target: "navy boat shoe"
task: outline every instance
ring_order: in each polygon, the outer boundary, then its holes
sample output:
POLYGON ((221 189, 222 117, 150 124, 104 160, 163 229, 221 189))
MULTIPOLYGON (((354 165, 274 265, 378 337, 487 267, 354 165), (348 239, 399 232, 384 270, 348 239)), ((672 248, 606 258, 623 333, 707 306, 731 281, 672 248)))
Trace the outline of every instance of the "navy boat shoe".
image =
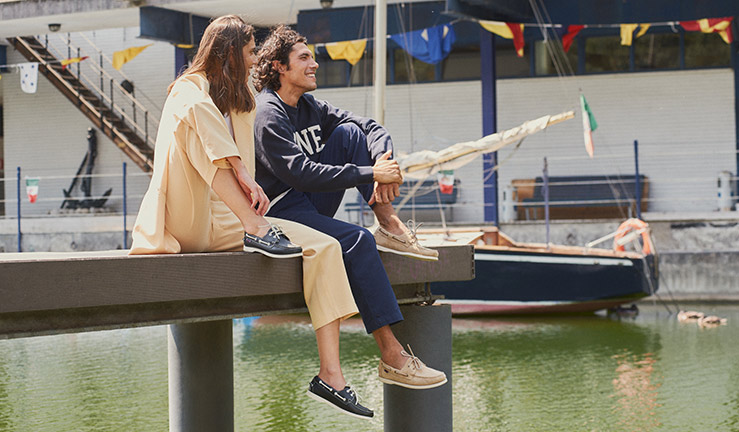
POLYGON ((290 242, 289 238, 284 234, 279 226, 271 224, 269 230, 262 238, 248 233, 244 233, 244 245, 243 250, 246 252, 258 252, 273 258, 289 258, 302 256, 302 248, 290 242))
POLYGON ((308 396, 318 401, 323 402, 351 416, 363 419, 371 419, 374 415, 373 411, 359 404, 357 394, 347 385, 343 390, 338 391, 323 381, 316 375, 310 383, 307 393, 308 396))

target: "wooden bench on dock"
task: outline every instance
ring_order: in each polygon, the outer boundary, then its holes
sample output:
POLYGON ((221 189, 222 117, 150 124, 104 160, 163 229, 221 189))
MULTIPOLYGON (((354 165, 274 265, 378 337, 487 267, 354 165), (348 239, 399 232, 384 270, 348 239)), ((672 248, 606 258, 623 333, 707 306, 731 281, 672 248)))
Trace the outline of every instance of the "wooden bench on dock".
MULTIPOLYGON (((221 253, 128 256, 124 251, 105 252, 0 254, 0 338, 8 338, 168 324, 170 431, 233 430, 233 388, 232 319, 246 316, 307 311, 302 292, 302 259, 271 259, 259 254, 221 253)), ((413 344, 414 350, 428 362, 438 359, 451 380, 451 316, 448 306, 417 306, 430 303, 436 298, 429 290, 429 282, 467 280, 474 278, 474 252, 472 246, 439 247, 440 259, 435 263, 382 253, 381 257, 406 319, 394 328, 399 338, 413 344), (434 341, 427 340, 428 334, 434 334, 434 341)), ((448 425, 451 431, 451 383, 436 389, 408 394, 409 390, 385 385, 385 430, 418 430, 427 424, 448 425), (431 417, 409 427, 405 422, 406 409, 420 409, 431 417)))
MULTIPOLYGON (((588 175, 584 176, 557 176, 548 178, 550 219, 589 219, 633 217, 636 213, 636 177, 632 175, 619 175, 601 176, 588 175)), ((512 181, 517 204, 517 220, 544 220, 544 184, 542 176, 534 179, 517 179, 512 181)), ((646 176, 640 174, 641 212, 647 211, 648 183, 646 176)))

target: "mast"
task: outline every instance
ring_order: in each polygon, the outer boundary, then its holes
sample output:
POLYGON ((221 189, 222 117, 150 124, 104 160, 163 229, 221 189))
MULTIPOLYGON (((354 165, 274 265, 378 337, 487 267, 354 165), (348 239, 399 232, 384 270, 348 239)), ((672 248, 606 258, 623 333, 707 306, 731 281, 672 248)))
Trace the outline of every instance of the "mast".
POLYGON ((387 23, 387 0, 376 0, 375 6, 374 49, 374 114, 373 118, 380 124, 384 124, 385 108, 386 67, 387 23))

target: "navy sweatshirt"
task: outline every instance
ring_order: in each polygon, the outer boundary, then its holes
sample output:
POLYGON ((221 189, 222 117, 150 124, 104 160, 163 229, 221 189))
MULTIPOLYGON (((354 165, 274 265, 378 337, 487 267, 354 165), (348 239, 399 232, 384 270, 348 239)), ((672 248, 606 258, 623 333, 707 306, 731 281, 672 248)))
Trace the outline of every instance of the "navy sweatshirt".
POLYGON ((372 166, 359 166, 348 163, 344 165, 328 165, 319 162, 320 152, 324 150, 326 141, 337 126, 346 123, 355 123, 366 134, 371 157, 375 161, 388 150, 393 148, 391 139, 386 129, 372 119, 360 117, 348 111, 339 109, 308 94, 301 95, 296 108, 285 104, 273 90, 265 89, 256 96, 257 108, 255 126, 256 180, 271 200, 290 188, 306 192, 325 192, 342 190, 373 182, 372 166))

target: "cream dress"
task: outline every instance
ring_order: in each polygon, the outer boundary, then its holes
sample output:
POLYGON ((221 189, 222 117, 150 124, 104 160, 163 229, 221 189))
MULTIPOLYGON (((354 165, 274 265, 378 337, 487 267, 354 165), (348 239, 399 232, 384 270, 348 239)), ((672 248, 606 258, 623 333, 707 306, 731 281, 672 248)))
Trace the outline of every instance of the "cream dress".
MULTIPOLYGON (((209 83, 201 74, 188 74, 178 79, 165 103, 156 141, 153 174, 149 188, 144 197, 132 234, 133 242, 130 254, 152 254, 231 251, 241 250, 243 246, 243 228, 237 217, 212 191, 210 186, 218 169, 231 169, 226 157, 239 156, 252 177, 254 173, 254 138, 253 129, 255 113, 230 113, 233 137, 223 116, 209 96, 209 83)), ((341 249, 338 241, 327 235, 295 222, 273 218, 266 219, 280 226, 292 242, 303 247, 303 282, 305 299, 315 330, 337 319, 344 319, 358 313, 344 268, 341 249)))

